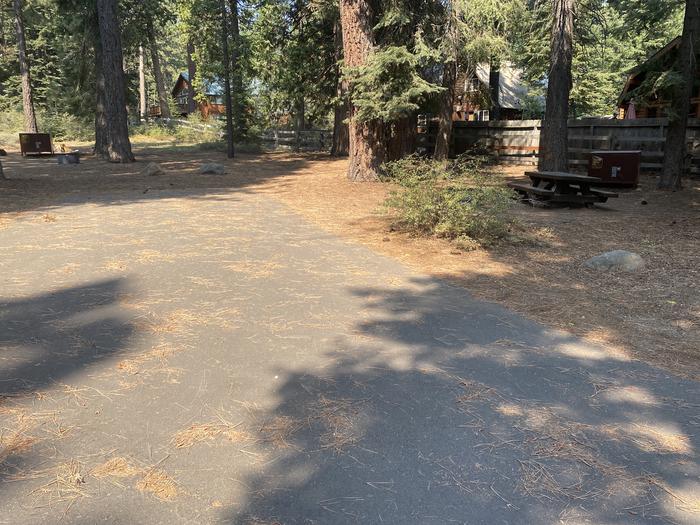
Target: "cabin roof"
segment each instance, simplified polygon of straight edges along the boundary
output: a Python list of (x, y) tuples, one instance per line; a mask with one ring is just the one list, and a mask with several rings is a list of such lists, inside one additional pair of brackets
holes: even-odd
[[(204, 94), (206, 95), (219, 96), (224, 95), (224, 91), (223, 82), (219, 79), (215, 78), (210, 80), (204, 80), (203, 82)], [(189, 74), (187, 71), (180, 73), (178, 78), (175, 84), (177, 86), (181, 78), (189, 84), (190, 83)]]
[(622, 104), (626, 94), (628, 93), (633, 80), (641, 73), (645, 72), (649, 65), (657, 61), (662, 57), (669, 53), (676, 48), (680, 46), (681, 36), (678, 36), (661, 48), (652, 54), (645, 60), (628, 71), (628, 76), (623, 88), (618, 99), (618, 105)]

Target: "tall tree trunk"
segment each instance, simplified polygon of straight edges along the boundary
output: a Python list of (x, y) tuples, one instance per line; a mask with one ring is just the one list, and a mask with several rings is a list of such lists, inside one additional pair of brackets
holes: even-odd
[(687, 0), (682, 37), (678, 55), (676, 68), (684, 80), (674, 87), (671, 98), (671, 105), (669, 115), (669, 123), (666, 136), (663, 169), (658, 184), (658, 189), (669, 190), (681, 189), (681, 178), (686, 165), (687, 142), (686, 135), (690, 103), (697, 70), (697, 61), (700, 50), (700, 0)]
[(0, 48), (4, 48), (6, 44), (5, 25), (5, 21), (4, 16), (5, 14), (3, 9), (0, 9)]
[(408, 116), (403, 117), (385, 126), (386, 160), (397, 160), (415, 152), (417, 133), (417, 115), (414, 113)]
[(244, 99), (243, 78), (240, 63), (241, 57), (240, 18), (239, 11), (238, 0), (229, 0), (231, 15), (231, 25), (230, 32), (232, 44), (231, 49), (232, 98), (233, 110), (233, 118), (234, 128), (238, 136), (244, 136), (246, 132), (246, 125), (244, 111)]
[(17, 38), (18, 56), (22, 87), (24, 124), (24, 132), (36, 132), (38, 131), (33, 99), (29, 59), (28, 60), (27, 53), (25, 35), (22, 14), (22, 4), (21, 0), (14, 0), (13, 3), (15, 19), (15, 26)]
[(571, 73), (573, 49), (573, 25), (575, 0), (554, 0), (552, 36), (551, 41), (551, 51), (545, 114), (540, 137), (540, 154), (538, 166), (541, 171), (568, 171), (568, 129), (567, 125), (572, 77)]
[(228, 14), (226, 8), (225, 0), (221, 0), (222, 34), (223, 63), (224, 67), (224, 84), (226, 111), (226, 128), (227, 154), (228, 158), (233, 158), (235, 153), (234, 148), (233, 125), (232, 110), (233, 112), (232, 103), (230, 77), (231, 73), (230, 68), (229, 35)]
[(303, 95), (299, 95), (295, 103), (294, 117), (295, 137), (295, 150), (301, 150), (302, 142), (302, 131), (306, 129), (305, 122), (305, 101)]
[(164, 79), (159, 55), (157, 37), (153, 25), (153, 20), (149, 17), (146, 21), (151, 59), (159, 104), (161, 117), (169, 119), (171, 118), (169, 94), (165, 87)]
[(496, 59), (492, 59), (490, 63), (489, 74), (489, 89), (490, 97), (489, 120), (500, 120), (501, 116), (500, 95), (500, 65)]
[[(381, 121), (375, 120), (360, 122), (356, 116), (356, 109), (351, 101), (349, 127), (350, 160), (348, 170), (348, 179), (355, 181), (370, 181), (378, 179), (380, 166), (385, 159), (386, 152), (384, 144), (384, 128)], [(340, 0), (340, 10), (345, 66), (350, 67), (356, 67), (364, 65), (372, 52), (374, 45), (372, 12), (369, 0)]]
[(194, 81), (196, 73), (196, 65), (193, 58), (193, 55), (195, 51), (194, 45), (190, 39), (187, 43), (187, 62), (189, 82), (187, 105), (187, 113), (191, 114), (195, 112), (196, 108), (194, 88)]
[(125, 81), (123, 69), (123, 58), (117, 0), (97, 0), (97, 7), (102, 53), (102, 69), (104, 76), (104, 94), (105, 112), (108, 130), (108, 141), (107, 154), (103, 157), (112, 162), (132, 162), (134, 159), (128, 134), (128, 128), (126, 104)]
[(340, 20), (336, 20), (334, 27), (335, 58), (336, 64), (334, 70), (336, 77), (336, 101), (334, 107), (334, 116), (333, 135), (331, 151), (331, 156), (347, 156), (349, 151), (348, 119), (349, 106), (347, 92), (347, 82), (343, 77), (340, 67), (340, 62), (342, 58), (343, 49), (342, 32), (340, 25)]
[(95, 85), (96, 90), (95, 93), (96, 102), (95, 113), (95, 143), (94, 152), (97, 157), (104, 158), (108, 155), (108, 138), (109, 132), (108, 128), (105, 104), (105, 78), (103, 72), (103, 68), (102, 47), (100, 42), (99, 35), (97, 35), (94, 48), (94, 52), (95, 64), (94, 64), (96, 84)]
[(438, 128), (435, 145), (434, 156), (435, 160), (445, 160), (448, 158), (453, 124), (452, 119), (454, 104), (455, 85), (457, 70), (457, 65), (456, 61), (450, 61), (444, 64), (442, 83), (444, 90), (440, 97), (440, 103), (438, 119)]
[(145, 59), (144, 54), (144, 50), (143, 46), (139, 46), (139, 112), (141, 120), (145, 120), (147, 116), (147, 104), (146, 89), (145, 70), (144, 63)]

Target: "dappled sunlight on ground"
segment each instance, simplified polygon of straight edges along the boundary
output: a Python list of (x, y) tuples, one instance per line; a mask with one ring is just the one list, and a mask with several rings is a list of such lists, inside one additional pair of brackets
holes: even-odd
[[(144, 152), (140, 157), (172, 166), (172, 174), (148, 178), (137, 175), (145, 163), (115, 167), (86, 158), (79, 171), (54, 172), (50, 179), (31, 177), (51, 166), (43, 161), (10, 159), (12, 180), (1, 182), (0, 268), (4, 279), (0, 302), (0, 504), (17, 523), (97, 522), (130, 523), (446, 523), (471, 517), (483, 523), (695, 523), (700, 515), (697, 499), (700, 391), (697, 383), (653, 367), (591, 340), (608, 338), (638, 355), (661, 356), (668, 367), (681, 368), (671, 356), (689, 354), (697, 319), (689, 245), (671, 254), (675, 274), (663, 273), (662, 255), (677, 245), (643, 222), (650, 270), (631, 276), (597, 276), (578, 267), (596, 236), (585, 232), (571, 240), (584, 218), (601, 227), (598, 210), (519, 210), (520, 215), (545, 229), (541, 242), (463, 253), (441, 240), (413, 238), (392, 231), (377, 210), (387, 189), (384, 185), (353, 185), (342, 179), (345, 163), (312, 156), (244, 156), (227, 164), (228, 176), (195, 176), (198, 164), (220, 154), (190, 153), (178, 160)], [(529, 316), (520, 317), (501, 305), (510, 305)], [(692, 323), (670, 327), (670, 319)], [(631, 293), (640, 306), (625, 303)]]

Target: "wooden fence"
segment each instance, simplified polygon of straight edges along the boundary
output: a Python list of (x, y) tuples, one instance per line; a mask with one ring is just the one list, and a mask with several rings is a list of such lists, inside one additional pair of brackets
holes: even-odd
[[(591, 151), (598, 150), (641, 150), (641, 169), (649, 171), (658, 171), (662, 167), (666, 132), (668, 124), (667, 118), (628, 120), (598, 119), (569, 120), (568, 127), (569, 164), (572, 170), (586, 170)], [(501, 161), (528, 164), (536, 164), (539, 151), (539, 141), (541, 126), (541, 120), (514, 120), (505, 121), (454, 122), (451, 148), (452, 154), (459, 154), (474, 148), (485, 149), (497, 155)], [(313, 129), (301, 131), (299, 138), (295, 130), (267, 130), (261, 137), (264, 144), (271, 148), (296, 149), (311, 151), (329, 151), (332, 145), (332, 130)], [(690, 119), (687, 136), (691, 158), (691, 173), (700, 174), (700, 119)], [(433, 150), (437, 126), (431, 121), (425, 133), (419, 133), (419, 145), (426, 153)]]
[[(662, 166), (666, 131), (668, 124), (667, 119), (614, 120), (610, 119), (583, 119), (569, 121), (568, 128), (569, 162), (572, 169), (585, 169), (592, 150), (641, 150), (643, 170), (659, 170)], [(451, 149), (455, 155), (476, 147), (488, 150), (496, 154), (505, 162), (536, 163), (539, 150), (539, 140), (541, 121), (536, 120), (510, 121), (454, 122), (453, 135)], [(692, 155), (693, 173), (700, 173), (700, 119), (691, 119), (688, 128), (689, 151)], [(436, 131), (435, 125), (430, 125), (423, 144), (429, 151), (433, 144)]]
[(330, 151), (332, 144), (332, 140), (333, 134), (332, 130), (316, 129), (302, 130), (297, 133), (295, 130), (267, 130), (262, 134), (261, 139), (266, 146), (277, 149), (298, 149), (310, 151)]

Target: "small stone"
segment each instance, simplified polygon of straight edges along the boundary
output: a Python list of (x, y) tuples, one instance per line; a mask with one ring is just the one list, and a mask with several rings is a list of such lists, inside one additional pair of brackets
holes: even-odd
[(7, 154), (6, 150), (5, 150), (1, 148), (0, 149), (0, 156), (7, 156)]
[(222, 164), (214, 163), (206, 163), (201, 166), (200, 170), (200, 174), (212, 174), (221, 175), (225, 174), (225, 168)]
[(623, 250), (614, 250), (591, 258), (584, 262), (584, 266), (601, 271), (618, 270), (632, 272), (642, 269), (644, 266), (644, 261), (641, 256), (635, 253)]
[(149, 162), (147, 166), (142, 170), (141, 174), (145, 176), (152, 176), (161, 175), (165, 174), (165, 172), (158, 163), (153, 162)]
[(642, 200), (641, 203), (641, 205), (646, 205), (649, 203), (645, 200)]

